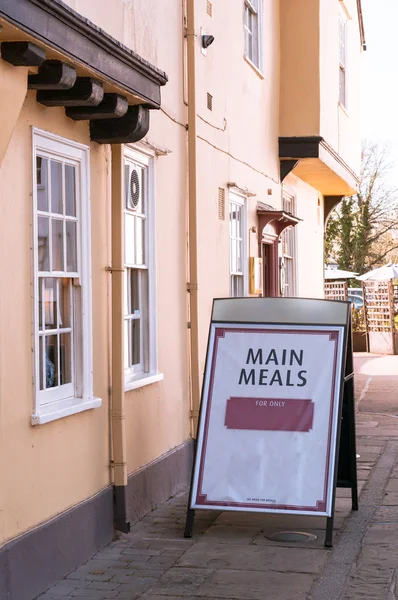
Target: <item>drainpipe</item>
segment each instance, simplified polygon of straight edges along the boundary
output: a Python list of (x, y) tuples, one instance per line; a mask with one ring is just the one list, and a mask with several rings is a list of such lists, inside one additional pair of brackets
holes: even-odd
[(185, 35), (187, 40), (187, 60), (188, 74), (187, 78), (188, 94), (188, 202), (189, 218), (188, 222), (189, 240), (189, 279), (187, 288), (190, 296), (190, 341), (191, 415), (191, 435), (195, 438), (197, 429), (200, 399), (199, 362), (198, 300), (198, 268), (197, 245), (197, 136), (196, 113), (196, 69), (195, 65), (197, 40), (195, 32), (195, 0), (187, 0), (187, 26)]
[(127, 516), (127, 461), (126, 438), (126, 424), (124, 382), (123, 336), (124, 318), (123, 288), (124, 284), (124, 247), (121, 241), (123, 237), (123, 145), (112, 145), (112, 243), (112, 266), (110, 270), (112, 274), (112, 385), (111, 396), (112, 400), (111, 415), (111, 427), (113, 434), (114, 505), (115, 528), (127, 534), (130, 530), (130, 523)]

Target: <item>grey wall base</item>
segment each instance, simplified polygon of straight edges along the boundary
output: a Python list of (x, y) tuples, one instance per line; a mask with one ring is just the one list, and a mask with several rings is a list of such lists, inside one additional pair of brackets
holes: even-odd
[(0, 600), (32, 600), (88, 559), (96, 552), (111, 541), (114, 535), (113, 520), (113, 492), (111, 486), (93, 498), (66, 512), (42, 526), (14, 540), (0, 549)]
[(193, 440), (189, 440), (133, 474), (128, 478), (127, 495), (127, 509), (129, 518), (132, 524), (141, 518), (155, 507), (160, 505), (190, 483), (192, 470), (194, 446)]
[[(34, 530), (12, 541), (0, 549), (0, 600), (32, 600), (87, 560), (114, 538), (113, 489), (109, 487), (98, 495), (75, 507)], [(129, 477), (127, 491), (128, 516), (132, 523), (137, 521), (154, 507), (162, 503), (189, 483), (191, 475), (193, 456), (193, 442), (191, 439)]]

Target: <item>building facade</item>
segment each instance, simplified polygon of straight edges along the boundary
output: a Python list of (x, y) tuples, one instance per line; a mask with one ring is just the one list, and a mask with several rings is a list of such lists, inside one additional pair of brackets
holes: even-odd
[(323, 297), (323, 221), (340, 198), (356, 190), (360, 156), (358, 94), (359, 64), (364, 38), (360, 1), (348, 0), (183, 0), (115, 0), (111, 3), (100, 0), (0, 0), (0, 203), (1, 209), (0, 448), (2, 452), (0, 499), (0, 597), (12, 600), (31, 600), (111, 540), (116, 529), (127, 533), (131, 524), (189, 482), (211, 305), (213, 297), (252, 295)]

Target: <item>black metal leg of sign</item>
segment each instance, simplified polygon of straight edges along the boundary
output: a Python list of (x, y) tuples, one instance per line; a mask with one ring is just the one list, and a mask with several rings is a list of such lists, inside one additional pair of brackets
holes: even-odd
[(194, 438), (194, 458), (191, 478), (189, 494), (185, 528), (184, 533), (184, 538), (191, 538), (192, 534), (195, 516), (195, 510), (191, 508), (192, 496), (193, 483), (195, 466), (196, 458), (197, 440)]
[(357, 472), (356, 445), (355, 415), (354, 383), (354, 377), (347, 382), (347, 391), (349, 395), (349, 401), (348, 405), (349, 409), (349, 443), (350, 451), (349, 449), (350, 457), (351, 490), (352, 504), (352, 510), (358, 510), (358, 495)]
[(195, 515), (195, 510), (188, 507), (186, 519), (186, 523), (184, 533), (184, 538), (190, 538), (192, 537), (192, 533)]
[(326, 529), (325, 542), (325, 547), (331, 548), (333, 545), (333, 537), (334, 517), (334, 506), (333, 508), (333, 513), (331, 517), (327, 517)]

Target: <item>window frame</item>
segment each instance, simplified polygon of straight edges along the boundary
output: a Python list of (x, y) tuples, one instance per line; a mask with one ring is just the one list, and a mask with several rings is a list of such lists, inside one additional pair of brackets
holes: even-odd
[[(263, 56), (263, 0), (244, 0), (243, 20), (244, 42), (244, 58), (256, 71), (263, 78), (264, 63)], [(253, 25), (253, 29), (249, 29), (246, 23), (246, 15), (250, 13)], [(249, 34), (252, 38), (252, 56), (250, 56), (247, 40)], [(256, 48), (254, 51), (254, 43)]]
[[(155, 153), (142, 144), (124, 145), (123, 156), (123, 232), (124, 270), (136, 268), (139, 272), (145, 269), (139, 265), (135, 267), (126, 263), (126, 233), (125, 218), (129, 211), (126, 205), (126, 193), (125, 170), (126, 162), (130, 161), (139, 165), (146, 170), (146, 182), (144, 247), (146, 256), (147, 283), (146, 288), (146, 306), (141, 317), (145, 327), (147, 339), (141, 342), (141, 359), (144, 363), (144, 369), (140, 369), (133, 366), (126, 367), (124, 362), (124, 387), (126, 392), (164, 379), (162, 374), (158, 370), (157, 319), (156, 288), (156, 209)], [(126, 284), (128, 275), (126, 271), (123, 286), (123, 321), (126, 322), (126, 297), (127, 293)], [(125, 343), (125, 327), (123, 327), (123, 345), (124, 361), (126, 348)]]
[[(90, 162), (89, 147), (46, 131), (32, 127), (32, 202), (31, 221), (32, 275), (31, 279), (32, 295), (32, 359), (33, 411), (31, 417), (31, 425), (43, 424), (73, 414), (101, 406), (102, 400), (93, 395), (92, 305), (91, 280), (91, 247), (90, 190)], [(71, 367), (76, 376), (74, 393), (60, 393), (62, 386), (57, 389), (57, 393), (50, 394), (45, 390), (40, 390), (39, 363), (39, 277), (38, 252), (38, 214), (37, 195), (37, 180), (36, 159), (37, 155), (57, 160), (75, 166), (78, 172), (78, 187), (76, 191), (77, 243), (77, 270), (71, 278), (72, 292), (79, 300), (79, 314), (71, 314), (74, 334), (73, 344), (74, 348)], [(43, 402), (44, 394), (48, 394), (49, 401)], [(54, 272), (54, 277), (58, 279), (61, 275)], [(69, 386), (64, 392), (73, 392)]]
[[(228, 203), (229, 240), (229, 293), (230, 297), (246, 297), (248, 294), (248, 268), (247, 264), (248, 260), (247, 243), (248, 243), (247, 226), (247, 197), (230, 188), (229, 192)], [(241, 242), (242, 256), (242, 268), (241, 272), (232, 272), (232, 241), (236, 241), (240, 238), (234, 238), (231, 233), (231, 205), (233, 204), (240, 206), (242, 210), (241, 230), (242, 234)], [(233, 289), (232, 282), (232, 277), (237, 276), (242, 277), (243, 296), (236, 296), (232, 294)]]
[[(348, 21), (346, 17), (345, 17), (340, 10), (339, 15), (339, 84), (339, 104), (343, 109), (347, 110), (347, 43)], [(341, 82), (342, 74), (343, 76), (344, 85), (343, 88), (343, 93)], [(343, 45), (343, 63), (341, 59), (342, 53), (342, 43)], [(343, 40), (341, 33), (343, 28)]]
[[(291, 288), (291, 292), (289, 296), (285, 296), (285, 289), (280, 294), (284, 297), (297, 297), (298, 278), (297, 277), (298, 268), (297, 251), (297, 237), (296, 226), (289, 226), (283, 230), (280, 237), (281, 245), (281, 259), (285, 269), (285, 282), (286, 280), (287, 268), (285, 262), (285, 260), (291, 261), (292, 283), (290, 284)], [(296, 216), (297, 210), (297, 199), (295, 194), (283, 188), (282, 197), (282, 210)], [(287, 243), (286, 239), (289, 235), (293, 252), (291, 255), (285, 254), (284, 249), (284, 244)], [(290, 210), (287, 209), (286, 203), (290, 203)], [(284, 283), (285, 288), (289, 284)]]

